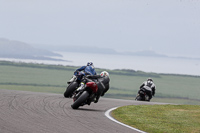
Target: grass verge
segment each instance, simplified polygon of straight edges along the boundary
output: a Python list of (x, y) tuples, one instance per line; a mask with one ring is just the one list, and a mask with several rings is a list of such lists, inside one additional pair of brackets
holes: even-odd
[(117, 120), (128, 125), (146, 132), (151, 133), (199, 133), (200, 131), (200, 106), (198, 105), (134, 105), (130, 106), (127, 106), (121, 107), (117, 109), (112, 112), (112, 116)]
[[(153, 96), (152, 102), (160, 102), (180, 104), (191, 104), (195, 105), (195, 104), (199, 105), (200, 97), (199, 98), (200, 90), (200, 76), (179, 75), (169, 74), (165, 74), (147, 73), (139, 71), (129, 70), (107, 70), (110, 74), (110, 90), (106, 93), (105, 97), (109, 98), (126, 99), (134, 100), (137, 94), (139, 87), (142, 83), (148, 76), (153, 77), (154, 81), (156, 85), (156, 94), (154, 98)], [(66, 89), (67, 85), (67, 81), (70, 80), (74, 72), (78, 68), (73, 66), (51, 65), (42, 64), (24, 63), (16, 62), (0, 61), (0, 89), (6, 89), (34, 91), (44, 92), (59, 93), (64, 93)], [(104, 70), (97, 68), (96, 70), (98, 74)]]

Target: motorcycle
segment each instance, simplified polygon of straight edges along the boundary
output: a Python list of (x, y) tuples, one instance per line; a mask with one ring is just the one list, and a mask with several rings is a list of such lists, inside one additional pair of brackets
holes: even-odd
[(84, 72), (78, 72), (80, 71), (76, 72), (75, 73), (71, 79), (67, 82), (68, 85), (65, 92), (64, 93), (64, 97), (69, 98), (71, 98), (76, 89), (79, 87), (81, 82), (82, 78), (85, 74)]
[(152, 95), (152, 91), (150, 87), (148, 86), (143, 86), (145, 87), (141, 88), (138, 94), (135, 99), (137, 101), (149, 101), (150, 102)]
[(90, 80), (91, 81), (86, 82), (85, 86), (81, 89), (76, 91), (75, 92), (73, 96), (73, 104), (70, 106), (74, 109), (78, 109), (81, 106), (83, 106), (87, 104), (90, 105), (92, 101), (93, 103), (96, 96), (98, 89), (98, 87), (96, 83), (94, 81)]

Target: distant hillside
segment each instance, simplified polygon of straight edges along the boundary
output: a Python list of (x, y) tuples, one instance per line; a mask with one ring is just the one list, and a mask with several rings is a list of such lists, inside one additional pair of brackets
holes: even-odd
[(89, 46), (73, 45), (62, 45), (58, 47), (58, 46), (53, 45), (48, 47), (44, 45), (42, 46), (43, 45), (39, 46), (37, 43), (37, 47), (42, 48), (43, 48), (53, 51), (71, 52), (82, 53), (91, 53), (106, 54), (119, 54), (119, 53), (112, 49), (106, 48), (101, 48), (97, 46)]
[(75, 45), (76, 46), (68, 45), (62, 45), (58, 47), (59, 46), (52, 45), (48, 46), (42, 45), (38, 45), (37, 43), (37, 47), (47, 49), (53, 51), (71, 52), (82, 53), (90, 53), (107, 54), (116, 54), (123, 55), (140, 56), (145, 56), (162, 57), (168, 57), (165, 55), (159, 54), (151, 50), (147, 50), (135, 52), (118, 52), (114, 50), (114, 46), (113, 49), (107, 48), (101, 48), (101, 46), (83, 46), (79, 45), (81, 46)]
[(45, 60), (58, 60), (56, 59), (51, 58), (51, 56), (58, 56), (60, 57), (62, 55), (55, 53), (51, 52), (51, 51), (40, 49), (35, 48), (26, 43), (18, 41), (10, 40), (2, 38), (0, 38), (0, 58), (11, 58), (24, 59), (28, 59)]
[(160, 57), (168, 57), (168, 56), (161, 54), (159, 54), (151, 50), (143, 50), (145, 51), (131, 52), (124, 52), (125, 55), (129, 55), (138, 56), (147, 56)]

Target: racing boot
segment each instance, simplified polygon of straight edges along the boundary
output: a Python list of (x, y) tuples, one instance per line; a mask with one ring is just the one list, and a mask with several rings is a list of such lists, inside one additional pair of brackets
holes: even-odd
[(67, 82), (69, 84), (74, 81), (74, 80), (76, 76), (74, 74), (71, 79)]
[(101, 96), (96, 96), (94, 99), (94, 103), (97, 103), (100, 97)]
[(77, 88), (77, 91), (83, 90), (85, 85), (82, 81), (81, 84), (79, 88)]

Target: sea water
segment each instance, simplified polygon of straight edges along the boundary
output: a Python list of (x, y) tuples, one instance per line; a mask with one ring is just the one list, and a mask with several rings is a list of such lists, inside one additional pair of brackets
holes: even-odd
[(56, 53), (60, 53), (63, 57), (54, 57), (59, 59), (68, 60), (66, 61), (55, 61), (37, 60), (11, 59), (1, 58), (0, 60), (17, 61), (32, 63), (39, 63), (48, 64), (63, 65), (78, 66), (82, 66), (87, 64), (87, 62), (93, 62), (95, 67), (97, 68), (110, 69), (110, 70), (117, 69), (129, 69), (138, 71), (138, 70), (146, 72), (162, 73), (171, 74), (178, 74), (195, 75), (200, 76), (200, 60), (198, 59), (177, 58), (161, 57), (136, 56), (127, 55), (111, 54), (106, 54), (82, 53), (64, 52), (60, 52), (56, 51)]
[(200, 60), (198, 59), (175, 58), (163, 57), (158, 57), (138, 56), (125, 55), (109, 54), (94, 54), (82, 53), (62, 52), (56, 52), (64, 56), (60, 59), (70, 60), (72, 62), (67, 62), (64, 64), (78, 66), (86, 65), (89, 61), (93, 62), (95, 67), (99, 68), (112, 69), (110, 70), (117, 69), (127, 69), (138, 70), (146, 72), (164, 73), (177, 74), (195, 75), (199, 75), (200, 77)]

